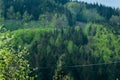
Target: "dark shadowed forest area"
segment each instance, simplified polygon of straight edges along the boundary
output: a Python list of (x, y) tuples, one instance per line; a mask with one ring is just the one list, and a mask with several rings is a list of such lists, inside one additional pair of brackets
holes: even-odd
[(0, 0), (0, 80), (120, 80), (120, 8), (114, 8), (96, 4), (90, 4), (83, 2), (75, 0), (74, 1), (70, 0)]

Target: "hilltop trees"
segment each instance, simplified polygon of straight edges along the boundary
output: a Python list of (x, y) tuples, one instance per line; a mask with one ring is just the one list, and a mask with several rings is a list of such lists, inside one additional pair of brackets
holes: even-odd
[(32, 19), (32, 15), (31, 15), (26, 11), (25, 11), (22, 18), (24, 22), (27, 22), (31, 20)]
[(0, 0), (0, 19), (3, 18), (4, 18), (4, 5), (2, 0)]
[[(25, 18), (21, 16), (25, 16), (26, 13), (26, 11), (28, 15), (29, 13), (29, 18), (33, 20), (38, 20), (40, 16), (47, 13), (50, 14), (55, 14), (57, 13), (59, 15), (65, 15), (70, 26), (75, 25), (77, 21), (80, 21), (85, 22), (92, 21), (90, 20), (91, 18), (93, 22), (101, 22), (107, 20), (105, 21), (109, 21), (109, 19), (110, 19), (112, 15), (118, 15), (119, 13), (119, 11), (111, 8), (110, 7), (106, 7), (102, 5), (94, 4), (94, 5), (81, 2), (74, 1), (68, 0), (52, 0), (54, 1), (48, 0), (38, 0), (40, 1), (36, 0), (21, 0), (23, 1), (15, 0), (1, 0), (0, 6), (1, 6), (0, 10), (0, 14), (1, 14), (3, 18), (8, 19), (14, 19), (21, 20), (21, 18), (23, 19)], [(53, 17), (56, 15), (52, 15)], [(107, 12), (104, 12), (105, 11)], [(16, 16), (18, 17), (15, 17)]]
[(110, 23), (114, 25), (117, 24), (115, 25), (120, 25), (120, 17), (118, 16), (112, 15), (112, 17), (110, 19)]
[(101, 5), (95, 4), (89, 4), (82, 2), (77, 2), (77, 0), (20, 0), (0, 0), (0, 15), (1, 19), (4, 18), (4, 20), (0, 20), (0, 79), (14, 80), (91, 80), (112, 80), (119, 79), (120, 64), (118, 64), (120, 59), (120, 46), (119, 48), (120, 40), (120, 13), (119, 9), (115, 9)]

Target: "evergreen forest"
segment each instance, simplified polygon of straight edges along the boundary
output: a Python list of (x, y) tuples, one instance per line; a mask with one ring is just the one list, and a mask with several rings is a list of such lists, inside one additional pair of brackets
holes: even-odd
[(93, 4), (88, 3), (75, 0), (0, 0), (0, 80), (120, 80), (120, 8), (114, 8), (102, 5), (97, 3)]

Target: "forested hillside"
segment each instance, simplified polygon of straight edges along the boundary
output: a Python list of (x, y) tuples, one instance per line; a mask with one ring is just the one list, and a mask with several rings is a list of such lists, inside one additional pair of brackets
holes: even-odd
[(116, 9), (102, 5), (94, 4), (90, 4), (82, 2), (78, 2), (77, 0), (72, 1), (70, 0), (0, 0), (0, 80), (119, 80), (120, 78), (120, 20), (120, 8)]

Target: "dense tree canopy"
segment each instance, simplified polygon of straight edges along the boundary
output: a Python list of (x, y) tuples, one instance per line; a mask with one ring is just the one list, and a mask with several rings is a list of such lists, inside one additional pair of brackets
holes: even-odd
[(120, 41), (120, 10), (105, 6), (96, 4), (88, 4), (83, 2), (79, 2), (76, 0), (19, 0), (0, 0), (0, 80), (120, 80), (119, 70), (120, 72), (120, 45), (119, 47)]

